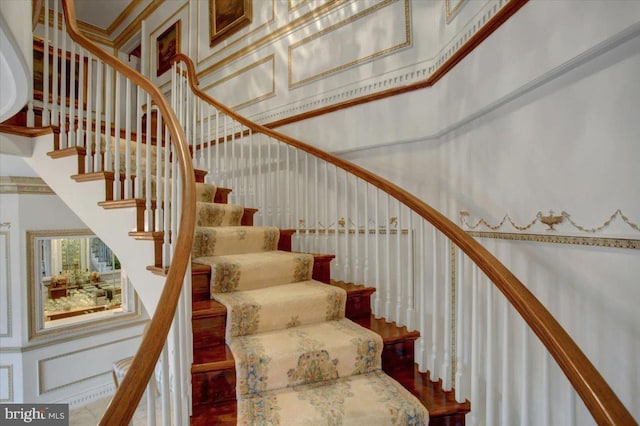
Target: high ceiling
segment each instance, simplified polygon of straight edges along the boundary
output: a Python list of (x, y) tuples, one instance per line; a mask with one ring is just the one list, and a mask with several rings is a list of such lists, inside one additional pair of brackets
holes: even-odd
[(127, 7), (131, 3), (140, 3), (140, 0), (75, 0), (77, 18), (81, 21), (95, 26), (105, 30), (114, 22)]

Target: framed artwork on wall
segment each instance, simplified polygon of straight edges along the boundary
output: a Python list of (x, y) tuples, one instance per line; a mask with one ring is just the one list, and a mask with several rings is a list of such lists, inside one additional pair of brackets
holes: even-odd
[(210, 47), (228, 37), (242, 28), (250, 24), (252, 20), (252, 0), (209, 0)]
[(165, 30), (161, 35), (157, 37), (156, 43), (157, 61), (157, 76), (159, 76), (171, 68), (171, 60), (176, 54), (180, 52), (180, 27), (181, 21), (179, 20)]

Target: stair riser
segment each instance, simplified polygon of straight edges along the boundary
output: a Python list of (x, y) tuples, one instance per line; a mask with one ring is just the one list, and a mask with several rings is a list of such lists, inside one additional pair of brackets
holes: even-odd
[(196, 373), (192, 374), (193, 406), (214, 403), (218, 403), (226, 401), (234, 401), (236, 398), (236, 383), (235, 368), (201, 373)]

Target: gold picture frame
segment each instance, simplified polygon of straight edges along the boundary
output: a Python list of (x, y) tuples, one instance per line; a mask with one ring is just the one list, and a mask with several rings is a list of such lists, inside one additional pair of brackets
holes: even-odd
[(180, 53), (180, 44), (181, 22), (182, 21), (178, 20), (161, 34), (156, 40), (156, 53), (157, 75), (158, 77), (171, 68), (171, 59), (178, 53)]
[(211, 47), (248, 25), (252, 22), (252, 0), (209, 0), (209, 13), (210, 45)]

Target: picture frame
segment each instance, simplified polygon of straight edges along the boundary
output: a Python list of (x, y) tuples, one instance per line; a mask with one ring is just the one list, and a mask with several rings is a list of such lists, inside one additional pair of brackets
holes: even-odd
[(210, 39), (210, 48), (235, 33), (252, 22), (252, 0), (209, 0), (209, 17)]
[[(80, 66), (80, 57), (77, 53), (74, 59), (76, 63), (75, 68), (75, 75), (73, 79), (71, 77), (71, 52), (66, 52), (66, 60), (64, 61), (66, 68), (66, 93), (58, 95), (57, 103), (59, 104), (62, 96), (65, 96), (66, 107), (70, 107), (71, 87), (71, 82), (74, 81), (75, 87), (75, 107), (79, 106), (78, 99), (80, 92), (79, 87), (80, 75), (81, 69), (84, 74), (84, 80), (83, 89), (84, 97), (82, 105), (86, 105), (88, 61), (87, 57), (83, 57), (83, 67)], [(33, 83), (34, 99), (44, 102), (44, 42), (42, 39), (34, 38), (33, 43)], [(53, 103), (53, 47), (49, 45), (49, 71), (48, 75), (49, 81), (49, 95), (48, 102)], [(62, 59), (58, 53), (58, 85), (61, 89), (62, 69)]]
[(181, 20), (178, 20), (164, 31), (156, 40), (156, 53), (157, 75), (158, 77), (171, 68), (171, 59), (178, 53), (180, 53), (180, 44)]

